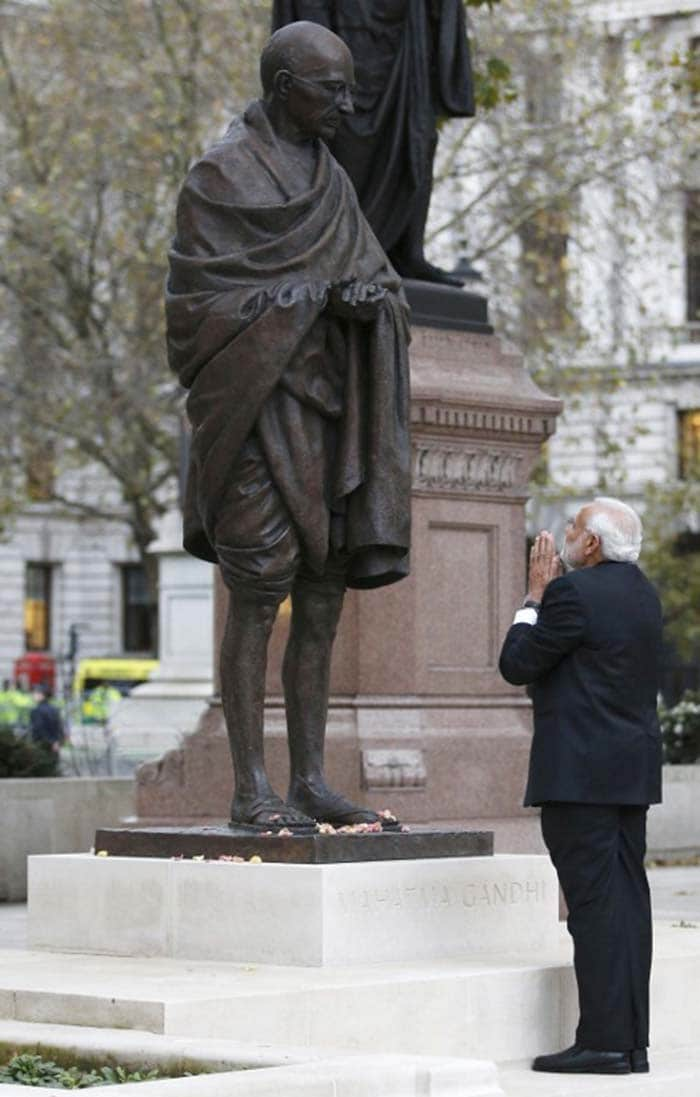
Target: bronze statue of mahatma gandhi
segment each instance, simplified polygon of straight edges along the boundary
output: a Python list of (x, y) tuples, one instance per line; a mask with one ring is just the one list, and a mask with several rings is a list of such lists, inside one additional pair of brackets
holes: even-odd
[[(308, 829), (323, 821), (339, 825), (378, 821), (379, 817), (327, 787), (323, 766), (331, 651), (346, 588), (372, 588), (397, 581), (408, 573), (410, 513), (408, 321), (400, 280), (365, 219), (348, 178), (326, 148), (344, 116), (353, 112), (354, 73), (351, 52), (333, 32), (310, 22), (296, 22), (274, 33), (261, 54), (262, 96), (233, 121), (225, 135), (191, 168), (180, 194), (167, 290), (168, 351), (171, 364), (187, 390), (192, 439), (184, 520), (186, 549), (219, 565), (231, 599), (221, 654), (222, 699), (235, 773), (231, 823), (255, 830)], [(283, 676), (291, 768), (288, 795), (284, 801), (270, 786), (263, 758), (264, 687), (268, 642), (278, 606), (291, 594), (292, 612)]]

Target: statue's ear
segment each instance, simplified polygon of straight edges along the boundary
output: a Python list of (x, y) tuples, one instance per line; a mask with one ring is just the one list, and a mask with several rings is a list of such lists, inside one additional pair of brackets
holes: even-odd
[(276, 97), (283, 100), (287, 100), (292, 80), (292, 74), (287, 70), (281, 69), (275, 75), (273, 79), (273, 92)]

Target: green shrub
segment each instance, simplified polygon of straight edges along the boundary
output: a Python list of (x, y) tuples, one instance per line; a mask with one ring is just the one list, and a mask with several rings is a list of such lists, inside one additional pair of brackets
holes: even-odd
[(4, 1083), (45, 1088), (82, 1089), (91, 1087), (151, 1080), (160, 1077), (158, 1070), (131, 1072), (120, 1066), (105, 1066), (95, 1069), (83, 1070), (77, 1066), (62, 1066), (37, 1054), (23, 1053), (14, 1055), (7, 1065), (0, 1068), (0, 1084)]
[(47, 744), (37, 743), (24, 739), (17, 738), (12, 731), (0, 728), (0, 778), (47, 777), (57, 776), (59, 771), (59, 757)]
[(693, 764), (700, 758), (700, 692), (686, 691), (678, 704), (669, 709), (662, 707), (658, 710), (661, 728), (664, 754), (664, 761), (673, 764)]

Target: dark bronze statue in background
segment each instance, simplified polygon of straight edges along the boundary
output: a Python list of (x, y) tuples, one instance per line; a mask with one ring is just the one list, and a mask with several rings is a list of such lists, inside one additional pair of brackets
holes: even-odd
[(423, 241), (430, 200), (439, 117), (470, 117), (475, 114), (472, 72), (462, 0), (273, 0), (273, 29), (303, 18), (324, 25), (340, 36), (353, 54), (358, 84), (354, 115), (345, 118), (329, 146), (355, 185), (365, 215), (392, 262), (402, 277), (461, 285), (460, 280), (427, 262), (424, 255)]
[[(193, 428), (185, 514), (185, 547), (196, 556), (218, 563), (231, 598), (221, 657), (222, 698), (235, 772), (232, 822), (261, 830), (377, 821), (378, 815), (354, 805), (326, 786), (323, 768), (331, 651), (346, 587), (373, 587), (397, 581), (408, 572), (410, 496), (407, 311), (399, 280), (363, 217), (354, 191), (326, 147), (344, 116), (352, 112), (353, 62), (347, 47), (327, 29), (305, 21), (287, 27), (271, 37), (261, 56), (262, 100), (255, 101), (190, 171), (179, 198), (167, 293), (168, 348), (171, 364), (189, 392), (188, 412)], [(291, 630), (282, 670), (292, 773), (286, 803), (270, 787), (263, 759), (263, 713), (267, 645), (279, 604), (291, 593)]]

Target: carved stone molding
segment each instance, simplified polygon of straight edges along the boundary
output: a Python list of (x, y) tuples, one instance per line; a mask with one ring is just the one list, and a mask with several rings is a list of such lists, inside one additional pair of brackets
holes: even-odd
[(528, 436), (533, 439), (545, 439), (553, 433), (556, 425), (556, 415), (538, 410), (526, 411), (514, 411), (506, 409), (488, 409), (471, 407), (434, 401), (413, 401), (411, 411), (411, 419), (414, 430), (422, 426), (455, 431), (487, 433), (491, 434)]
[(427, 782), (427, 774), (423, 751), (418, 749), (366, 749), (361, 751), (362, 783), (365, 789), (425, 789)]
[(516, 451), (502, 451), (493, 449), (469, 448), (428, 443), (413, 445), (413, 490), (443, 491), (466, 493), (483, 492), (510, 492), (524, 484), (530, 462), (525, 460), (525, 455)]

